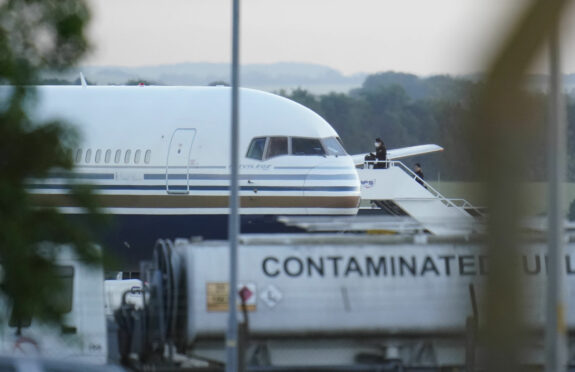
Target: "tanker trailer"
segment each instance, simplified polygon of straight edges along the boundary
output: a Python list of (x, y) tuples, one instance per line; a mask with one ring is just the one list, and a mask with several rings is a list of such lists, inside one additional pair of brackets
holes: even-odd
[[(469, 336), (481, 320), (481, 297), (484, 279), (489, 270), (489, 257), (484, 255), (480, 243), (457, 238), (423, 237), (298, 234), (300, 235), (241, 236), (239, 252), (239, 291), (242, 302), (245, 340), (243, 350), (247, 366), (261, 370), (292, 367), (323, 368), (348, 366), (400, 364), (404, 368), (438, 368), (465, 365), (465, 356), (469, 351)], [(228, 297), (228, 243), (224, 241), (200, 241), (176, 240), (159, 242), (156, 248), (155, 264), (149, 269), (146, 308), (161, 330), (152, 337), (156, 345), (171, 345), (175, 351), (199, 357), (216, 365), (225, 361), (224, 340), (227, 323)], [(523, 363), (541, 366), (543, 359), (541, 331), (544, 323), (544, 295), (546, 272), (545, 243), (533, 241), (524, 247), (516, 262), (508, 262), (520, 268), (527, 295), (524, 314), (527, 326), (536, 331), (524, 346), (530, 350)], [(568, 243), (564, 269), (570, 283), (575, 273), (575, 245)], [(566, 319), (571, 330), (575, 325), (575, 317), (570, 312)], [(570, 294), (569, 307), (575, 304)]]

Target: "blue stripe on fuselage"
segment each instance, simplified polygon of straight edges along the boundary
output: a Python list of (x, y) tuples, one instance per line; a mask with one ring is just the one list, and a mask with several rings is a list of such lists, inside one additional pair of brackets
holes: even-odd
[[(308, 175), (302, 174), (297, 174), (291, 175), (288, 174), (284, 175), (239, 175), (240, 180), (279, 180), (277, 181), (289, 180), (353, 180), (357, 178), (357, 174), (337, 174), (333, 175), (327, 174), (312, 174)], [(229, 180), (230, 175), (224, 174), (189, 174), (189, 180)], [(144, 174), (144, 180), (162, 180), (166, 179), (166, 173), (162, 174)], [(186, 179), (188, 175), (184, 174), (169, 174), (168, 178), (172, 180), (180, 179), (181, 180)]]
[[(322, 191), (333, 192), (358, 191), (360, 188), (353, 186), (320, 186), (300, 187), (278, 186), (242, 186), (239, 190), (246, 191), (253, 191), (255, 188), (258, 191)], [(143, 190), (153, 191), (154, 190), (166, 190), (166, 185), (90, 185), (94, 190), (109, 190), (120, 191)], [(70, 187), (60, 184), (28, 184), (25, 188), (36, 190), (53, 190), (68, 191)], [(189, 186), (189, 191), (229, 191), (229, 186)], [(188, 188), (184, 185), (169, 185), (169, 190), (185, 190)]]
[[(262, 174), (242, 175), (239, 176), (241, 180), (268, 180), (272, 181), (276, 180), (280, 181), (289, 180), (353, 180), (357, 178), (357, 174), (346, 174), (276, 174), (260, 175)], [(114, 180), (114, 173), (84, 173), (52, 172), (44, 179), (79, 179), (102, 180)], [(168, 179), (175, 180), (181, 179), (200, 180), (229, 180), (230, 175), (224, 174), (174, 174), (172, 173), (168, 175)], [(153, 174), (143, 174), (144, 180), (162, 180), (166, 179), (166, 173), (157, 173)]]

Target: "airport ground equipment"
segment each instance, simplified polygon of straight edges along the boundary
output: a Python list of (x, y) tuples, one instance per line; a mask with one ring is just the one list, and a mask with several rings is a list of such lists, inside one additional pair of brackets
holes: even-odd
[[(482, 228), (476, 223), (476, 218), (483, 216), (483, 210), (462, 199), (451, 199), (444, 196), (423, 179), (420, 184), (417, 180), (417, 176), (412, 170), (400, 161), (395, 160), (385, 162), (386, 168), (373, 169), (372, 162), (366, 162), (363, 167), (357, 169), (361, 182), (361, 197), (363, 202), (371, 202), (367, 209), (376, 209), (390, 215), (410, 216), (423, 226), (427, 230), (435, 235), (450, 236), (474, 233)], [(365, 213), (366, 209), (361, 209), (360, 214)]]
[[(426, 235), (398, 236), (340, 234), (242, 235), (239, 250), (239, 292), (242, 303), (244, 330), (243, 354), (247, 371), (296, 370), (437, 370), (452, 367), (471, 370), (476, 366), (475, 356), (481, 347), (476, 334), (481, 328), (481, 297), (490, 262), (477, 241)], [(138, 311), (128, 304), (115, 313), (118, 322), (128, 326), (120, 328), (124, 362), (144, 364), (162, 360), (177, 364), (184, 354), (188, 363), (220, 369), (224, 360), (224, 338), (228, 305), (228, 251), (227, 241), (158, 241), (153, 262), (143, 267), (144, 293), (144, 308)], [(530, 366), (542, 366), (542, 326), (544, 322), (544, 295), (546, 275), (545, 242), (531, 238), (512, 265), (518, 265), (528, 294), (524, 310), (528, 327), (534, 333), (525, 339), (526, 356), (523, 362)], [(575, 239), (570, 237), (563, 266), (568, 282), (575, 282)], [(575, 314), (571, 311), (567, 315), (568, 329), (575, 329)], [(575, 307), (575, 296), (569, 296), (568, 308)]]
[(53, 325), (41, 324), (33, 318), (17, 322), (11, 318), (11, 306), (4, 301), (0, 307), (0, 319), (4, 320), (0, 335), (0, 355), (36, 357), (38, 356), (69, 362), (83, 362), (103, 365), (107, 363), (108, 351), (105, 310), (104, 305), (103, 269), (87, 265), (76, 257), (70, 247), (65, 246), (49, 247), (57, 251), (58, 276), (62, 281), (62, 292), (53, 295), (60, 300), (64, 316), (62, 328)]
[(104, 284), (105, 294), (105, 308), (106, 316), (112, 316), (114, 311), (119, 308), (121, 305), (126, 303), (133, 304), (135, 308), (139, 308), (143, 307), (142, 288), (142, 282), (138, 279), (133, 279), (121, 280), (106, 280)]

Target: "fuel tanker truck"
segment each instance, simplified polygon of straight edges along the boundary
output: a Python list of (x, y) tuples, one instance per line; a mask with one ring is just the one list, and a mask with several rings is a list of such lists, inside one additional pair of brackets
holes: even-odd
[[(428, 236), (403, 236), (319, 234), (276, 235), (241, 236), (239, 251), (239, 284), (237, 290), (240, 296), (240, 355), (248, 370), (378, 370), (397, 369), (414, 370), (472, 366), (481, 346), (476, 343), (476, 334), (482, 323), (482, 295), (491, 262), (478, 241)], [(164, 358), (177, 364), (179, 355), (206, 367), (221, 367), (225, 361), (224, 341), (228, 314), (228, 242), (222, 241), (159, 240), (156, 247), (153, 261), (142, 265), (143, 291), (143, 308), (125, 302), (115, 313), (122, 363), (146, 363)], [(506, 264), (519, 270), (525, 298), (522, 316), (533, 337), (526, 337), (524, 363), (528, 366), (541, 366), (543, 362), (543, 327), (545, 320), (545, 290), (547, 270), (546, 245), (543, 241), (532, 240), (524, 245), (515, 261)], [(575, 282), (575, 246), (570, 236), (563, 267), (568, 284)], [(575, 308), (575, 285), (569, 285), (568, 308)], [(569, 311), (566, 316), (568, 329), (575, 329), (575, 312)]]

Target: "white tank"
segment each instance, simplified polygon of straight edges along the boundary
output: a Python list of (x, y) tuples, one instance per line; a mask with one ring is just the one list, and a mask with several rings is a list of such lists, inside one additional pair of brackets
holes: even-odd
[[(304, 336), (309, 339), (316, 337), (408, 334), (421, 335), (462, 334), (465, 330), (466, 317), (473, 314), (469, 285), (473, 284), (479, 301), (490, 260), (483, 254), (478, 244), (461, 241), (457, 242), (430, 238), (421, 240), (416, 245), (413, 238), (376, 236), (332, 235), (328, 236), (316, 235), (280, 236), (242, 237), (239, 252), (239, 290), (244, 292), (249, 315), (249, 330), (253, 337), (279, 336), (283, 337)], [(186, 341), (189, 345), (205, 337), (221, 337), (225, 334), (227, 319), (228, 243), (216, 241), (192, 243), (180, 240), (175, 246), (173, 258), (180, 261), (186, 285), (185, 313)], [(532, 325), (539, 327), (544, 323), (545, 245), (534, 242), (525, 247), (517, 264), (521, 269), (522, 281), (530, 290), (526, 307), (527, 318)], [(565, 269), (568, 282), (572, 282), (575, 271), (575, 246), (571, 242), (566, 249)], [(568, 327), (575, 327), (575, 315), (571, 312), (568, 316)], [(569, 306), (575, 306), (575, 296), (569, 296)]]

